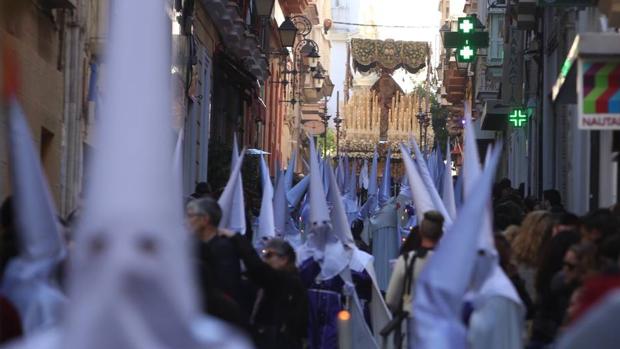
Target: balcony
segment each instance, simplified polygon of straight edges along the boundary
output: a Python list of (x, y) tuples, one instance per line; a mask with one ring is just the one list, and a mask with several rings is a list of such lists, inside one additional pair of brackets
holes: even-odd
[(446, 99), (451, 103), (456, 104), (462, 102), (465, 95), (465, 88), (467, 81), (467, 71), (458, 69), (456, 62), (450, 62), (449, 66), (446, 67), (445, 74), (444, 82), (446, 89)]
[(285, 15), (296, 14), (303, 13), (306, 8), (308, 5), (308, 0), (279, 0), (280, 5)]

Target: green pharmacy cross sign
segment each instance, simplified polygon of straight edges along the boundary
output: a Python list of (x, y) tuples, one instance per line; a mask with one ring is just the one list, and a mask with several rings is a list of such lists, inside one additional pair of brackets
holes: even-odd
[(488, 33), (480, 29), (483, 27), (475, 16), (467, 16), (458, 18), (458, 28), (457, 32), (449, 32), (444, 34), (444, 46), (450, 48), (456, 48), (457, 61), (465, 63), (474, 61), (476, 56), (476, 52), (478, 48), (488, 47), (489, 38)]
[(473, 49), (470, 43), (471, 35), (474, 31), (474, 24), (475, 18), (470, 16), (465, 17), (458, 18), (458, 32), (461, 37), (461, 44), (457, 48), (457, 61), (462, 62), (470, 62), (474, 60), (475, 56), (475, 49)]
[(445, 48), (452, 48), (456, 49), (456, 57), (458, 62), (466, 63), (473, 62), (476, 57), (477, 48), (485, 48), (489, 46), (489, 32), (483, 31), (483, 27), (475, 16), (467, 16), (458, 18), (458, 24), (457, 31), (443, 32), (443, 43)]
[(527, 123), (529, 116), (528, 110), (524, 108), (515, 108), (517, 109), (513, 109), (509, 115), (509, 120), (513, 125), (513, 127), (519, 127), (517, 128), (523, 127), (525, 123)]
[(475, 56), (475, 52), (469, 45), (467, 41), (464, 47), (458, 49), (458, 60), (461, 62), (470, 62), (473, 58)]
[(473, 32), (474, 26), (474, 21), (473, 17), (462, 17), (458, 19), (458, 31), (463, 34), (469, 34)]

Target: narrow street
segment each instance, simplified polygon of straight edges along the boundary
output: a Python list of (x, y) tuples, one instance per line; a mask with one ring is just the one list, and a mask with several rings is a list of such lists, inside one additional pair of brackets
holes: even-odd
[(0, 348), (107, 348), (408, 349), (431, 348), (516, 349), (618, 348), (620, 311), (620, 0), (0, 0)]

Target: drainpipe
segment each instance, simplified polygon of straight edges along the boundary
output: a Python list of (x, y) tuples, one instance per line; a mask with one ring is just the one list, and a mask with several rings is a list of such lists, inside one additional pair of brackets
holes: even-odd
[(76, 190), (79, 185), (78, 179), (81, 172), (80, 112), (81, 96), (81, 85), (82, 67), (80, 58), (81, 38), (80, 11), (83, 7), (78, 5), (75, 10), (65, 11), (65, 16), (64, 65), (63, 69), (64, 89), (63, 124), (61, 146), (62, 157), (61, 162), (61, 193), (60, 214), (64, 216), (70, 213), (74, 208), (76, 200)]

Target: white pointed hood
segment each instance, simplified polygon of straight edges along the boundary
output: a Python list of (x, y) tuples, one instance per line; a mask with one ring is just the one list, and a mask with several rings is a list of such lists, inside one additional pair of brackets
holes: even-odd
[(435, 210), (433, 202), (425, 184), (424, 183), (418, 169), (409, 155), (409, 151), (402, 143), (400, 147), (401, 149), (402, 157), (408, 179), (409, 185), (412, 191), (412, 198), (414, 203), (417, 220), (417, 222), (421, 222), (425, 213), (428, 211)]
[(184, 128), (181, 128), (178, 133), (176, 145), (174, 150), (173, 161), (173, 179), (177, 187), (176, 190), (176, 194), (181, 202), (179, 207), (182, 207), (183, 197), (183, 150), (184, 132)]
[(310, 211), (310, 219), (311, 229), (321, 229), (325, 227), (329, 227), (331, 225), (328, 208), (325, 199), (326, 195), (323, 186), (323, 174), (320, 168), (313, 139), (309, 136), (310, 142), (310, 180), (309, 189)]
[(378, 189), (377, 184), (378, 162), (378, 155), (376, 145), (374, 149), (373, 159), (371, 165), (371, 167), (368, 188), (368, 194), (369, 198), (372, 195), (377, 195), (377, 191)]
[(343, 188), (344, 191), (348, 190), (351, 173), (352, 173), (351, 168), (350, 160), (348, 155), (344, 157), (344, 184), (345, 188)]
[(332, 203), (332, 207), (330, 213), (330, 217), (332, 224), (332, 233), (351, 251), (350, 254), (344, 255), (340, 258), (347, 258), (350, 260), (349, 267), (356, 272), (360, 272), (364, 270), (368, 264), (374, 260), (372, 256), (358, 249), (356, 245), (350, 228), (342, 198), (334, 189), (338, 186), (330, 166), (328, 165), (330, 173), (330, 196), (328, 201)]
[[(473, 125), (468, 105), (466, 105), (465, 121), (466, 121), (464, 133), (465, 133), (464, 158), (463, 168), (465, 201), (478, 189), (476, 186), (476, 180), (481, 172), (481, 168)], [(497, 252), (493, 245), (491, 214), (487, 206), (482, 212), (481, 234), (478, 248), (486, 251), (490, 253), (485, 259), (484, 263), (478, 263), (474, 283), (474, 288), (478, 288), (486, 277), (491, 271), (492, 265), (497, 259)]]
[(302, 261), (310, 255), (321, 267), (321, 271), (318, 278), (322, 280), (326, 280), (334, 277), (339, 274), (347, 267), (349, 260), (341, 257), (347, 253), (343, 244), (332, 232), (332, 224), (326, 200), (326, 195), (323, 185), (323, 176), (319, 168), (319, 164), (313, 139), (309, 136), (310, 144), (310, 179), (309, 198), (310, 204), (309, 221), (307, 226), (308, 234), (306, 242), (301, 251)]
[(378, 156), (376, 146), (375, 147), (371, 167), (367, 195), (367, 200), (363, 205), (360, 210), (360, 216), (362, 219), (369, 218), (373, 215), (377, 207), (378, 201), (377, 175), (378, 161)]
[(454, 186), (452, 178), (452, 171), (451, 164), (452, 162), (450, 150), (450, 142), (448, 139), (447, 143), (446, 154), (446, 161), (445, 168), (443, 173), (442, 190), (442, 200), (446, 209), (453, 221), (456, 217), (456, 206), (455, 199)]
[(342, 193), (344, 192), (345, 188), (346, 174), (346, 170), (345, 166), (343, 162), (343, 158), (341, 155), (338, 159), (338, 164), (336, 172), (336, 179), (338, 184), (339, 192)]
[(391, 197), (391, 150), (389, 147), (388, 150), (385, 161), (381, 187), (379, 191), (378, 197), (378, 201), (379, 207), (383, 207), (387, 203)]
[(442, 187), (441, 188), (442, 179), (444, 164), (442, 160), (443, 158), (440, 149), (436, 146), (431, 153), (427, 162), (427, 164), (431, 178), (432, 178), (436, 191), (441, 191)]
[(364, 159), (364, 161), (362, 167), (360, 171), (359, 180), (359, 186), (364, 189), (368, 190), (369, 186), (368, 164), (368, 163), (367, 159)]
[[(472, 285), (478, 292), (474, 299), (474, 306), (481, 306), (488, 297), (496, 296), (500, 296), (508, 299), (519, 305), (524, 306), (520, 298), (516, 289), (499, 264), (499, 255), (495, 247), (492, 227), (491, 223), (492, 219), (492, 206), (489, 202), (484, 209), (483, 216), (484, 222), (479, 242), (478, 243), (478, 249), (485, 251), (484, 256), (478, 256), (474, 274), (474, 279)], [(491, 155), (491, 147), (488, 147), (485, 162), (485, 168), (489, 166)], [(499, 149), (501, 152), (501, 146), (497, 146)], [(484, 281), (479, 281), (484, 277)], [(525, 308), (521, 310), (525, 313)]]
[(342, 197), (336, 190), (338, 185), (330, 165), (327, 161), (326, 166), (328, 171), (329, 183), (330, 187), (328, 201), (331, 203), (330, 218), (332, 225), (332, 232), (341, 242), (350, 248), (355, 248), (355, 244), (345, 212)]
[(285, 187), (285, 191), (290, 191), (293, 186), (293, 179), (297, 157), (297, 150), (295, 149), (292, 154), (290, 159), (284, 176), (285, 176), (285, 183), (284, 181)]
[[(243, 149), (237, 160), (235, 165), (232, 168), (230, 176), (224, 190), (218, 199), (218, 203), (222, 211), (222, 217), (220, 221), (219, 228), (221, 228), (239, 232), (238, 227), (242, 224), (237, 221), (238, 211), (245, 212), (245, 208), (243, 202), (236, 201), (237, 182), (240, 178), (241, 174), (241, 169), (245, 153), (245, 149)], [(243, 219), (245, 222), (245, 217)]]
[(444, 218), (445, 223), (446, 227), (450, 226), (452, 222), (451, 216), (448, 213), (438, 192), (428, 168), (426, 163), (415, 139), (416, 138), (411, 138), (413, 147), (416, 157), (416, 162), (418, 165), (419, 173), (426, 188), (430, 196), (435, 210), (441, 213)]
[[(96, 150), (90, 171), (91, 179), (88, 183), (83, 215), (77, 231), (70, 278), (71, 306), (67, 308), (67, 326), (63, 330), (62, 347), (70, 349), (85, 348), (195, 348), (210, 347), (225, 338), (230, 348), (237, 337), (221, 330), (199, 338), (194, 330), (200, 315), (193, 268), (190, 263), (189, 233), (185, 231), (183, 218), (175, 203), (173, 177), (170, 167), (174, 145), (171, 129), (170, 52), (171, 27), (164, 0), (117, 1), (111, 2), (108, 49), (105, 56), (107, 75), (102, 111), (96, 130)], [(143, 61), (136, 57), (149, 57)]]
[[(357, 180), (356, 176), (355, 163), (352, 163), (349, 171), (346, 171), (349, 173), (347, 177), (345, 192), (343, 196), (344, 203), (348, 221), (350, 225), (358, 216), (359, 212), (359, 206), (357, 194)], [(344, 162), (348, 164), (348, 161)]]
[(356, 174), (355, 163), (352, 163), (350, 168), (348, 177), (347, 178), (345, 194), (345, 198), (349, 200), (353, 200), (357, 203), (357, 178)]
[(406, 174), (402, 176), (400, 185), (399, 194), (401, 196), (405, 198), (412, 199), (412, 193), (411, 188), (409, 184), (408, 176)]
[(62, 309), (66, 302), (66, 298), (58, 286), (52, 281), (55, 270), (66, 255), (66, 251), (57, 220), (56, 211), (40, 161), (38, 153), (35, 149), (28, 126), (15, 96), (11, 95), (9, 99), (9, 134), (8, 132), (11, 181), (13, 192), (13, 209), (16, 233), (19, 240), (19, 255), (9, 261), (6, 267), (0, 291), (15, 305), (20, 315), (24, 334), (30, 334), (38, 330), (55, 325), (59, 322)]
[(293, 208), (296, 208), (306, 193), (310, 183), (310, 175), (306, 176), (294, 186), (286, 193), (286, 196), (289, 206)]
[[(244, 235), (247, 229), (246, 224), (245, 205), (242, 174), (240, 171), (235, 178), (233, 195), (229, 213), (231, 216), (226, 228)], [(232, 176), (234, 167), (240, 159), (238, 148), (237, 136), (234, 132), (233, 141), (233, 145), (231, 163), (231, 178)]]
[(286, 195), (286, 180), (285, 175), (280, 175), (276, 184), (276, 188), (274, 193), (273, 202), (274, 220), (275, 234), (279, 237), (283, 237), (286, 233), (286, 224), (287, 220), (290, 215)]
[(467, 348), (466, 329), (461, 319), (461, 314), (464, 296), (470, 284), (474, 269), (482, 217), (479, 213), (483, 210), (490, 200), (491, 186), (501, 152), (495, 151), (492, 156), (488, 166), (475, 182), (477, 190), (466, 201), (454, 224), (449, 228), (418, 278), (415, 288), (415, 296), (413, 306), (413, 325), (412, 342), (416, 348), (440, 347), (445, 348)]
[(254, 245), (258, 247), (262, 241), (275, 237), (274, 209), (273, 206), (273, 189), (268, 168), (265, 161), (264, 156), (260, 155), (260, 162), (262, 185), (263, 192), (259, 217), (259, 224), (257, 234), (254, 235)]

